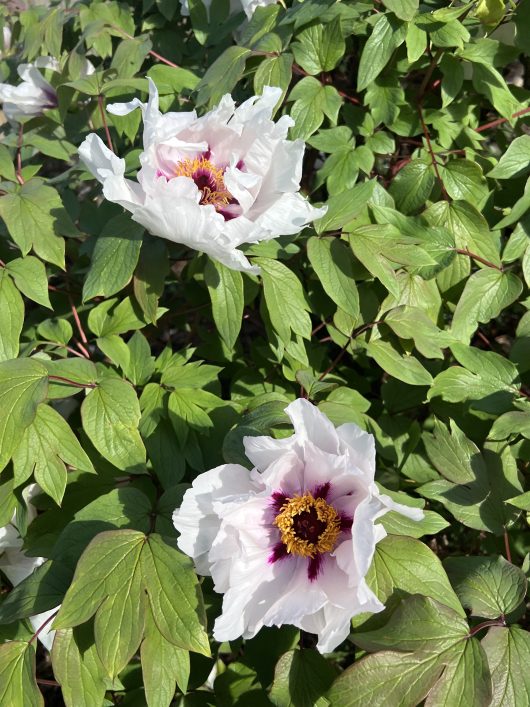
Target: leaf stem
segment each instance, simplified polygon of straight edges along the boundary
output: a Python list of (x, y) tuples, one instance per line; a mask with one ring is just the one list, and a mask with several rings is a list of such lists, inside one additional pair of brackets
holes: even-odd
[(56, 617), (59, 612), (58, 608), (53, 614), (46, 619), (43, 623), (36, 631), (31, 638), (30, 638), (28, 643), (31, 644), (38, 636), (48, 624), (52, 622), (52, 620)]
[(106, 118), (104, 104), (104, 98), (100, 93), (98, 96), (98, 102), (100, 113), (102, 120), (105, 132), (107, 143), (110, 150), (114, 152), (114, 149), (109, 129), (108, 124)]
[(510, 547), (509, 538), (508, 532), (506, 526), (504, 529), (504, 538), (505, 550), (506, 558), (508, 562), (512, 563), (511, 551)]
[(482, 132), (495, 127), (509, 121), (530, 113), (530, 107), (527, 107), (511, 115), (510, 118), (499, 118), (476, 128), (475, 127), (475, 132), (481, 133)]
[(361, 334), (373, 327), (381, 323), (382, 321), (379, 320), (363, 325), (353, 330), (340, 352), (324, 372), (319, 376), (318, 381), (322, 381), (326, 376), (334, 370), (343, 357), (351, 341)]
[(16, 178), (20, 185), (24, 185), (24, 179), (22, 175), (22, 164), (21, 151), (23, 143), (23, 123), (19, 127), (17, 142), (16, 163)]
[(49, 380), (51, 380), (64, 383), (68, 385), (82, 389), (89, 388), (93, 389), (97, 388), (97, 384), (93, 383), (80, 383), (67, 378), (62, 376), (52, 375), (48, 375)]
[(467, 637), (470, 638), (474, 636), (482, 630), (486, 628), (497, 626), (503, 627), (507, 626), (504, 617), (500, 617), (499, 619), (485, 621), (479, 624), (470, 630)]
[(486, 266), (497, 270), (501, 272), (505, 272), (502, 266), (499, 266), (466, 249), (460, 249), (456, 248), (455, 252), (462, 255), (465, 255), (481, 263)]
[[(153, 50), (148, 50), (148, 54), (156, 59), (161, 62), (171, 67), (176, 68), (181, 68), (177, 65), (164, 57)], [(111, 24), (110, 27), (116, 31), (120, 32), (126, 38), (131, 40), (135, 40), (136, 38), (123, 30), (123, 29), (117, 26)]]

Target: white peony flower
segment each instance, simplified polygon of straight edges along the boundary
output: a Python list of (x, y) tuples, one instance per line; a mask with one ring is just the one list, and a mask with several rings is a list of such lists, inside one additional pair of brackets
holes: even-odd
[(380, 612), (384, 607), (367, 585), (365, 577), (372, 561), (376, 544), (386, 535), (384, 527), (374, 522), (390, 510), (395, 510), (415, 520), (421, 520), (423, 513), (420, 509), (399, 505), (380, 493), (374, 481), (375, 465), (374, 437), (352, 423), (335, 428), (326, 416), (306, 400), (299, 399), (285, 408), (295, 428), (292, 437), (277, 440), (266, 436), (244, 438), (246, 456), (256, 466), (251, 472), (238, 464), (226, 464), (198, 476), (184, 496), (181, 507), (174, 512), (173, 521), (180, 534), (178, 543), (181, 550), (192, 557), (200, 574), (213, 576), (216, 591), (224, 594), (222, 615), (215, 621), (214, 636), (220, 642), (242, 637), (251, 638), (264, 626), (291, 624), (319, 636), (318, 649), (322, 652), (330, 652), (349, 635), (351, 617), (363, 612)]
[[(34, 570), (45, 562), (45, 558), (39, 557), (28, 557), (22, 550), (23, 542), (16, 525), (16, 515), (14, 515), (10, 523), (0, 529), (0, 569), (14, 587), (31, 574)], [(27, 503), (28, 524), (36, 515), (36, 511), (30, 499), (41, 491), (37, 484), (32, 484), (24, 490), (23, 495)], [(56, 611), (58, 607), (31, 617), (30, 622), (36, 632)], [(51, 621), (39, 634), (38, 638), (47, 649), (51, 651), (55, 632), (50, 630)]]
[[(256, 8), (260, 6), (265, 6), (275, 4), (278, 0), (230, 0), (230, 15), (243, 9), (248, 19), (251, 18)], [(181, 8), (181, 14), (184, 16), (189, 16), (189, 7), (188, 0), (180, 0)], [(203, 0), (203, 3), (208, 11), (212, 3), (212, 0)]]
[(109, 105), (108, 112), (124, 116), (139, 106), (142, 110), (144, 122), (144, 152), (140, 155), (141, 168), (136, 182), (124, 178), (125, 162), (108, 149), (96, 134), (89, 135), (78, 150), (85, 165), (103, 185), (103, 194), (109, 200), (121, 205), (132, 213), (132, 218), (153, 234), (204, 252), (233, 269), (259, 272), (236, 247), (242, 244), (269, 240), (281, 235), (295, 235), (307, 224), (325, 213), (325, 208), (315, 209), (299, 193), (304, 147), (303, 141), (286, 139), (292, 119), (284, 115), (275, 124), (270, 116), (281, 95), (281, 89), (266, 87), (261, 97), (252, 97), (236, 108), (230, 95), (225, 95), (215, 109), (198, 119), (195, 111), (159, 113), (157, 86), (149, 79), (149, 99), (146, 105), (136, 99), (129, 103)]
[(36, 116), (42, 114), (44, 110), (57, 107), (57, 95), (55, 89), (44, 77), (39, 69), (49, 69), (53, 71), (59, 71), (59, 63), (51, 57), (38, 57), (33, 64), (21, 64), (17, 70), (22, 82), (16, 86), (8, 84), (0, 84), (0, 103), (3, 103), (3, 111), (7, 119), (16, 122), (23, 118)]

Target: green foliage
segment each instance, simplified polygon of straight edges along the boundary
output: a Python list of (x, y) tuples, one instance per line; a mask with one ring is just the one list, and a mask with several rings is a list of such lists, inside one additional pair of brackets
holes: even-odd
[[(290, 0), (257, 7), (248, 19), (240, 2), (189, 0), (189, 16), (170, 0), (8, 3), (0, 9), (0, 25), (11, 29), (11, 42), (0, 41), (0, 82), (18, 84), (17, 67), (42, 55), (57, 58), (60, 69), (44, 72), (57, 94), (57, 105), (17, 123), (0, 118), (0, 521), (0, 573), (9, 568), (11, 553), (34, 571), (11, 587), (7, 572), (0, 576), (0, 705), (21, 706), (65, 703), (69, 707), (131, 705), (327, 707), (415, 705), (527, 707), (530, 690), (527, 578), (529, 573), (530, 453), (530, 88), (529, 67), (530, 1)], [(209, 578), (199, 581), (190, 560), (178, 551), (172, 513), (197, 475), (227, 462), (251, 466), (243, 451), (245, 436), (288, 436), (285, 406), (299, 396), (310, 398), (337, 425), (355, 423), (375, 436), (378, 482), (396, 502), (425, 510), (419, 523), (393, 511), (376, 521), (381, 536), (365, 580), (385, 607), (380, 613), (354, 615), (350, 636), (329, 656), (316, 652), (312, 636), (287, 626), (263, 628), (256, 637), (219, 645), (210, 633), (221, 604)], [(273, 117), (283, 120), (290, 140), (307, 141), (301, 174), (287, 173), (281, 151), (271, 156), (275, 179), (302, 183), (301, 195), (328, 211), (298, 234), (240, 246), (259, 274), (242, 273), (144, 229), (93, 180), (76, 154), (86, 134), (96, 132), (123, 160), (126, 179), (137, 180), (142, 148), (141, 111), (120, 115), (105, 112), (109, 104), (147, 98), (147, 76), (157, 84), (162, 112), (206, 114), (228, 92), (238, 104), (272, 85), (282, 89)], [(46, 611), (58, 611), (50, 663), (29, 620)], [(16, 548), (2, 554), (7, 535), (21, 535)]]

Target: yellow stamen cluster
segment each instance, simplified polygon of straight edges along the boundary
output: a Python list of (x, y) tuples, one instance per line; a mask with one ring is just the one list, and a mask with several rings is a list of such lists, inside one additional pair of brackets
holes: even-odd
[[(295, 496), (287, 500), (273, 522), (281, 532), (281, 540), (286, 547), (287, 552), (304, 557), (314, 558), (317, 553), (331, 552), (334, 548), (340, 531), (340, 517), (336, 510), (322, 498), (315, 498), (308, 492), (301, 496)], [(295, 522), (296, 516), (311, 513), (312, 510), (319, 522), (325, 525), (316, 542), (299, 537), (296, 531)]]
[(175, 171), (175, 176), (182, 176), (191, 178), (197, 183), (203, 175), (200, 173), (207, 173), (208, 177), (215, 186), (213, 189), (209, 186), (197, 184), (202, 193), (200, 203), (203, 205), (207, 204), (212, 205), (218, 210), (230, 203), (232, 196), (226, 188), (223, 177), (223, 170), (202, 156), (201, 158), (187, 159), (180, 161), (177, 165)]

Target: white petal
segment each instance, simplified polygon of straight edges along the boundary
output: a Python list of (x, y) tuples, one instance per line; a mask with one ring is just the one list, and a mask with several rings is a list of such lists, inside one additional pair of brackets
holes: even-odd
[(180, 535), (178, 542), (180, 549), (200, 564), (200, 570), (202, 574), (209, 574), (209, 563), (207, 556), (218, 532), (221, 524), (221, 520), (214, 510), (214, 502), (221, 499), (227, 502), (234, 497), (238, 498), (247, 495), (256, 489), (249, 475), (249, 471), (240, 465), (226, 464), (199, 475), (194, 481), (192, 487), (185, 493), (181, 507), (173, 513), (173, 522)]
[(243, 439), (245, 454), (252, 464), (260, 470), (264, 470), (271, 464), (284, 455), (286, 452), (291, 450), (294, 443), (293, 437), (289, 437), (284, 439), (277, 439), (267, 436), (245, 436)]
[[(298, 193), (284, 193), (274, 202), (267, 204), (267, 208), (255, 220), (256, 224), (268, 231), (272, 237), (283, 235), (296, 235), (309, 223), (323, 216), (327, 211), (327, 205), (320, 208), (314, 207)], [(256, 199), (255, 208), (259, 206), (259, 199)], [(252, 211), (247, 216), (252, 219)]]
[(103, 193), (108, 200), (121, 205), (133, 213), (142, 202), (142, 193), (139, 185), (124, 178), (125, 166), (125, 161), (117, 156), (105, 146), (101, 139), (95, 134), (90, 134), (79, 147), (79, 155), (87, 168), (103, 186)]
[(375, 449), (375, 439), (373, 435), (363, 430), (354, 423), (347, 423), (338, 427), (336, 431), (341, 441), (342, 450), (347, 453), (354, 464), (363, 471), (368, 481), (373, 481), (376, 465), (375, 458), (376, 454)]
[(335, 428), (329, 419), (314, 405), (307, 400), (300, 398), (290, 404), (285, 410), (292, 422), (296, 435), (301, 441), (307, 440), (324, 451), (333, 454), (337, 454), (339, 450), (339, 442)]
[(424, 517), (424, 511), (420, 508), (408, 506), (395, 502), (387, 495), (379, 495), (379, 499), (384, 505), (388, 511), (395, 511), (415, 521), (421, 521)]
[(382, 525), (375, 525), (375, 520), (387, 511), (377, 497), (367, 497), (355, 508), (355, 515), (351, 531), (351, 539), (340, 544), (333, 553), (337, 559), (337, 564), (350, 578), (351, 584), (359, 584), (366, 574), (371, 564), (375, 550), (376, 543), (380, 541), (386, 534)]

